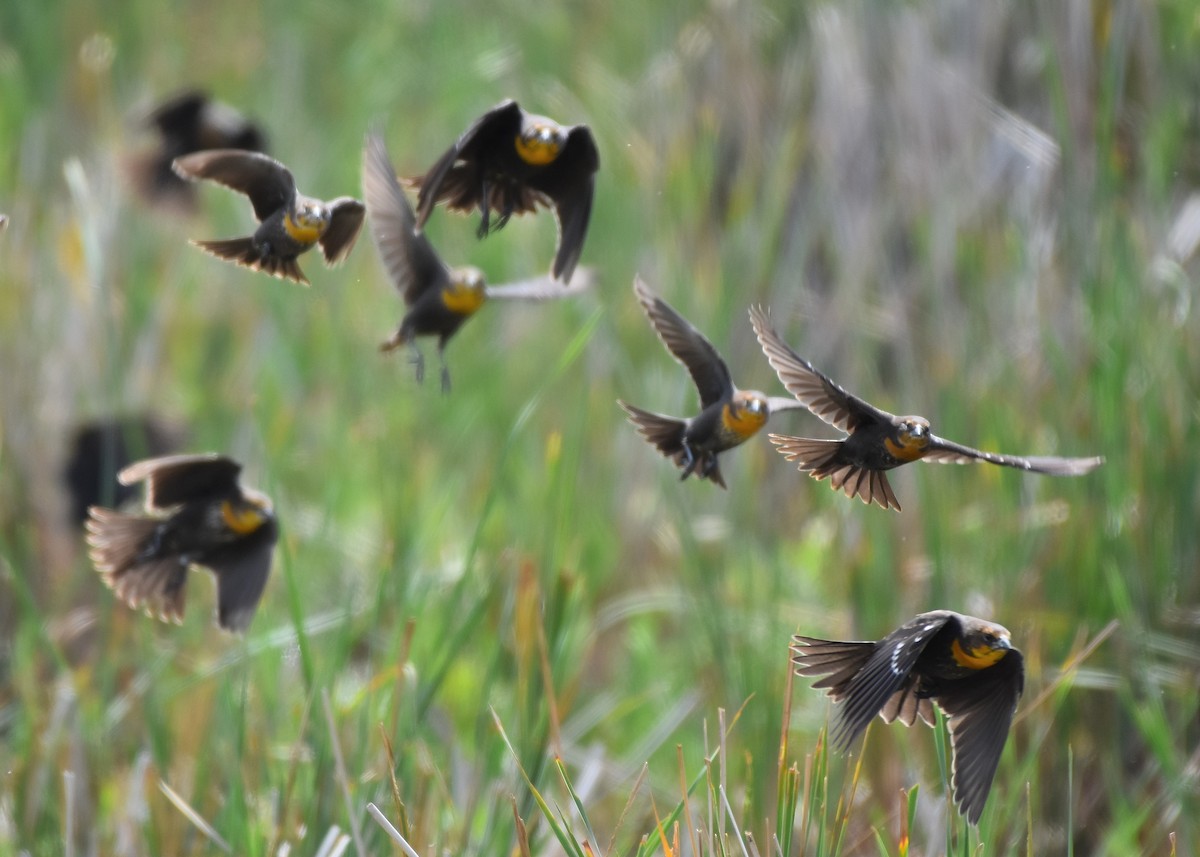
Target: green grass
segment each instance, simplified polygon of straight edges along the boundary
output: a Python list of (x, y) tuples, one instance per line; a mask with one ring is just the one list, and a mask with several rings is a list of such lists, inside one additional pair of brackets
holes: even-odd
[[(1200, 22), (1189, 2), (1127, 6), (989, 8), (941, 3), (812, 5), (742, 1), (661, 8), (624, 0), (562, 4), (497, 3), (179, 4), (58, 2), (0, 7), (0, 210), (11, 216), (0, 258), (0, 854), (220, 854), (223, 848), (180, 810), (186, 804), (236, 854), (323, 853), (401, 853), (366, 808), (372, 802), (417, 854), (1048, 854), (1190, 854), (1200, 847), (1196, 783), (1200, 482), (1200, 356), (1192, 256), (1165, 256), (1172, 227), (1200, 173), (1193, 82), (1200, 73)], [(149, 142), (136, 128), (137, 107), (196, 83), (265, 122), (273, 150), (313, 195), (357, 194), (363, 134), (378, 123), (402, 173), (422, 171), (472, 118), (502, 98), (595, 131), (603, 159), (584, 262), (599, 270), (599, 287), (572, 302), (487, 308), (448, 347), (454, 391), (416, 385), (406, 359), (376, 352), (403, 313), (366, 236), (342, 269), (305, 256), (309, 290), (236, 269), (191, 248), (185, 239), (234, 235), (251, 224), (244, 199), (204, 186), (195, 221), (158, 216), (124, 193), (120, 156)], [(615, 398), (678, 414), (696, 407), (688, 379), (653, 336), (629, 290), (635, 270), (717, 343), (741, 385), (781, 393), (747, 323), (746, 307), (766, 303), (787, 341), (853, 391), (890, 410), (927, 414), (940, 435), (1010, 453), (1105, 454), (1107, 465), (1082, 480), (1037, 478), (989, 467), (909, 466), (893, 477), (903, 514), (864, 507), (795, 472), (761, 437), (722, 458), (730, 490), (686, 482), (625, 424)], [(195, 577), (183, 626), (160, 625), (113, 602), (64, 519), (58, 473), (71, 427), (85, 417), (146, 408), (187, 426), (191, 449), (232, 453), (275, 502), (283, 530), (265, 600), (244, 640), (213, 628), (211, 584)], [(877, 723), (849, 757), (825, 753), (826, 698), (787, 674), (791, 633), (876, 639), (918, 612), (945, 606), (1005, 623), (1028, 660), (1027, 689), (979, 830), (968, 829), (945, 800), (947, 748), (941, 733)], [(478, 264), (495, 283), (547, 269), (556, 237), (550, 217), (522, 220), (477, 243), (474, 222), (437, 212), (428, 231), (448, 262)], [(787, 414), (770, 423), (779, 432), (833, 436), (815, 417)]]

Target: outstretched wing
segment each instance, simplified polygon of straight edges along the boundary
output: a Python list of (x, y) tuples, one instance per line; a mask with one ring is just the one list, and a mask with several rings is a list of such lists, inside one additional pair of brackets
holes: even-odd
[(635, 276), (634, 292), (661, 340), (678, 362), (688, 370), (699, 392), (702, 408), (733, 395), (734, 386), (728, 366), (708, 339), (673, 308), (654, 293), (639, 276)]
[(273, 549), (278, 535), (278, 527), (271, 519), (251, 535), (223, 548), (206, 553), (201, 563), (213, 572), (217, 580), (218, 598), (218, 624), (224, 629), (236, 632), (244, 631), (253, 617), (266, 585), (271, 565)]
[(338, 264), (346, 258), (355, 244), (361, 228), (365, 214), (365, 207), (361, 201), (344, 195), (326, 204), (330, 213), (330, 222), (325, 232), (319, 240), (326, 262), (331, 265)]
[(521, 129), (521, 110), (515, 101), (507, 99), (481, 116), (443, 154), (424, 176), (413, 181), (419, 186), (416, 227), (422, 228), (439, 200), (439, 195), (443, 182), (459, 159), (468, 160), (477, 157), (478, 151), (491, 146), (499, 138), (507, 136), (510, 144)]
[(873, 406), (848, 392), (793, 351), (779, 336), (771, 325), (768, 313), (760, 306), (752, 306), (749, 312), (754, 330), (766, 357), (785, 387), (814, 414), (840, 430), (850, 433), (866, 424), (894, 420), (894, 415)]
[(118, 473), (118, 481), (125, 486), (147, 481), (146, 507), (150, 510), (163, 510), (194, 499), (223, 494), (234, 494), (239, 491), (237, 479), (242, 468), (239, 462), (222, 455), (210, 453), (162, 456), (135, 462)]
[(1022, 457), (981, 451), (934, 435), (930, 437), (929, 451), (921, 460), (940, 463), (970, 464), (981, 461), (1037, 473), (1060, 476), (1082, 476), (1104, 463), (1104, 457), (1071, 458), (1059, 457)]
[(215, 181), (248, 196), (253, 206), (256, 217), (260, 222), (291, 202), (295, 198), (296, 188), (293, 176), (283, 164), (262, 153), (237, 149), (217, 149), (202, 151), (176, 158), (172, 165), (176, 173), (187, 180), (207, 179)]
[(367, 136), (363, 157), (363, 193), (373, 239), (387, 274), (409, 306), (424, 292), (430, 289), (440, 289), (451, 279), (451, 273), (423, 233), (418, 232), (414, 213), (398, 181), (382, 137), (375, 132)]
[(977, 824), (981, 816), (1024, 685), (1024, 666), (1021, 651), (1011, 649), (999, 662), (967, 678), (945, 683), (947, 688), (934, 691), (934, 701), (947, 715), (953, 750), (952, 779), (955, 801), (972, 824)]
[(564, 282), (569, 281), (579, 259), (590, 219), (594, 190), (594, 176), (599, 167), (599, 155), (594, 138), (586, 124), (571, 127), (562, 151), (558, 157), (541, 172), (530, 178), (530, 185), (553, 200), (559, 228), (558, 247), (552, 270), (553, 275)]
[(594, 285), (594, 271), (590, 268), (582, 268), (569, 286), (565, 286), (559, 281), (551, 277), (543, 276), (501, 285), (486, 285), (486, 294), (489, 299), (544, 300), (575, 296)]

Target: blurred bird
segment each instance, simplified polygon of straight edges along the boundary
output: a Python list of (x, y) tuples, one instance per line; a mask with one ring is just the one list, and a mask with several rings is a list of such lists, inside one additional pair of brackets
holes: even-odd
[(62, 472), (62, 479), (70, 499), (70, 520), (81, 527), (87, 519), (89, 508), (94, 505), (107, 505), (118, 508), (138, 494), (134, 486), (120, 484), (117, 479), (118, 472), (137, 459), (162, 455), (174, 449), (181, 439), (181, 432), (151, 414), (142, 414), (134, 417), (106, 417), (81, 423), (76, 428), (70, 443), (68, 458)]
[(8, 216), (0, 213), (0, 231), (6, 228), (8, 224)]
[(741, 444), (759, 431), (773, 412), (806, 407), (794, 399), (768, 396), (758, 391), (738, 389), (734, 384), (728, 366), (708, 339), (668, 304), (652, 292), (639, 275), (634, 281), (634, 292), (660, 339), (679, 363), (688, 370), (700, 394), (701, 412), (692, 418), (682, 419), (647, 411), (619, 400), (619, 404), (645, 439), (683, 470), (681, 480), (696, 472), (701, 479), (708, 479), (725, 488), (725, 482), (719, 468), (718, 454)]
[(367, 137), (363, 158), (363, 190), (373, 238), (388, 276), (402, 295), (408, 309), (398, 329), (380, 348), (386, 352), (408, 344), (412, 349), (418, 383), (424, 378), (424, 358), (415, 345), (415, 337), (437, 335), (442, 389), (448, 392), (450, 380), (444, 357), (445, 344), (469, 318), (489, 299), (545, 300), (573, 295), (589, 287), (592, 278), (590, 271), (583, 269), (573, 285), (565, 289), (548, 276), (498, 287), (485, 285), (482, 272), (472, 267), (451, 269), (440, 258), (424, 234), (418, 231), (414, 213), (398, 181), (382, 138), (375, 133)]
[[(475, 121), (423, 176), (407, 180), (418, 189), (417, 228), (421, 230), (438, 202), (445, 201), (450, 209), (467, 213), (478, 205), (482, 216), (477, 236), (484, 238), (492, 228), (501, 229), (513, 214), (533, 213), (539, 205), (554, 208), (559, 228), (558, 248), (552, 268), (553, 277), (568, 283), (580, 257), (591, 212), (595, 174), (599, 167), (599, 156), (593, 136), (586, 125), (564, 126), (546, 117), (525, 113), (514, 100), (506, 100)], [(499, 213), (495, 223), (490, 219), (493, 212)]]
[(232, 631), (244, 631), (253, 617), (267, 581), (278, 530), (269, 497), (237, 483), (241, 465), (230, 458), (214, 454), (169, 456), (144, 460), (123, 469), (117, 477), (124, 486), (146, 481), (146, 516), (130, 515), (97, 506), (90, 508), (87, 526), (91, 559), (107, 585), (132, 608), (141, 607), (165, 621), (181, 622), (184, 613), (186, 576), (190, 565), (203, 566), (214, 574), (217, 583), (219, 627)]
[(281, 163), (260, 153), (228, 149), (196, 152), (174, 160), (174, 170), (182, 177), (195, 180), (210, 179), (248, 196), (260, 225), (252, 237), (192, 242), (211, 254), (243, 266), (304, 284), (309, 282), (296, 261), (297, 256), (320, 243), (327, 265), (333, 266), (344, 260), (351, 250), (359, 234), (365, 210), (361, 201), (344, 195), (326, 203), (299, 193), (292, 173)]
[(191, 185), (172, 172), (172, 163), (177, 158), (197, 151), (227, 148), (266, 152), (266, 137), (261, 128), (229, 105), (212, 100), (206, 92), (194, 88), (177, 94), (165, 100), (144, 118), (143, 123), (157, 132), (160, 141), (152, 150), (135, 156), (129, 163), (129, 171), (135, 188), (148, 202), (171, 202), (190, 210), (195, 204), (195, 194)]
[(928, 420), (919, 416), (897, 416), (877, 408), (846, 391), (789, 348), (771, 327), (768, 315), (761, 307), (752, 307), (749, 315), (763, 350), (783, 385), (812, 413), (849, 435), (841, 440), (823, 440), (772, 434), (769, 439), (788, 460), (798, 462), (798, 469), (819, 480), (829, 477), (831, 486), (851, 497), (858, 496), (867, 504), (874, 502), (884, 508), (902, 509), (884, 472), (916, 460), (962, 464), (980, 461), (1054, 476), (1076, 476), (1086, 474), (1104, 462), (1103, 457), (1075, 458), (1049, 457), (1019, 457), (981, 451), (932, 435)]
[(831, 738), (835, 747), (844, 752), (877, 714), (888, 724), (898, 719), (910, 727), (918, 716), (931, 727), (935, 722), (931, 705), (936, 704), (947, 717), (952, 746), (952, 781), (955, 803), (973, 825), (979, 822), (1024, 684), (1023, 654), (1011, 645), (1009, 631), (995, 623), (945, 610), (922, 613), (878, 642), (838, 642), (797, 635), (792, 640), (792, 658), (796, 673), (802, 676), (827, 676), (812, 686), (826, 689), (835, 702), (842, 703)]

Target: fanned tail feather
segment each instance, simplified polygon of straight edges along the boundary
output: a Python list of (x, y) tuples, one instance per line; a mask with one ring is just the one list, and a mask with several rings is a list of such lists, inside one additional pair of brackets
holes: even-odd
[(812, 439), (772, 434), (768, 437), (781, 454), (790, 461), (795, 462), (799, 471), (808, 472), (814, 479), (821, 480), (829, 478), (831, 486), (852, 498), (857, 497), (868, 505), (873, 502), (885, 509), (900, 511), (901, 507), (884, 471), (864, 468), (843, 462), (840, 458), (844, 441)]
[(178, 556), (142, 557), (148, 542), (161, 522), (153, 518), (125, 514), (100, 507), (91, 507), (86, 526), (90, 557), (106, 585), (112, 589), (118, 598), (133, 608), (143, 607), (147, 613), (166, 621), (181, 621), (184, 609), (184, 589), (187, 567)]
[(619, 400), (618, 404), (627, 412), (630, 421), (642, 436), (668, 458), (685, 457), (683, 438), (686, 427), (685, 421), (644, 410)]
[(289, 280), (305, 285), (309, 285), (309, 281), (300, 268), (295, 257), (283, 257), (272, 254), (263, 255), (255, 245), (252, 238), (214, 240), (192, 240), (194, 245), (215, 256), (253, 270), (261, 271), (277, 278)]
[[(619, 400), (618, 404), (627, 412), (630, 421), (647, 441), (656, 447), (662, 455), (670, 459), (681, 469), (688, 468), (688, 452), (683, 444), (687, 423), (683, 420), (647, 411)], [(684, 477), (693, 473), (703, 479), (707, 479), (726, 489), (726, 484), (720, 471), (716, 453), (700, 451), (694, 452), (695, 458), (691, 471), (685, 470)]]

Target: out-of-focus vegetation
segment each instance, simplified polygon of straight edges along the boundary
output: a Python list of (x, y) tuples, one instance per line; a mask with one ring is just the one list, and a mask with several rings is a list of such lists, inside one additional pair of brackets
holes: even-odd
[[(390, 839), (364, 811), (374, 801), (420, 855), (570, 851), (586, 838), (596, 854), (663, 853), (904, 853), (976, 853), (1166, 854), (1200, 849), (1200, 635), (1200, 339), (1195, 307), (1200, 165), (1200, 16), (1191, 2), (845, 3), (425, 2), (60, 2), (0, 5), (0, 266), (0, 854), (184, 854), (223, 850), (178, 808), (186, 802), (234, 854), (318, 853), (336, 852), (391, 853)], [(454, 392), (416, 385), (405, 357), (376, 352), (403, 312), (365, 235), (346, 265), (333, 271), (307, 256), (308, 290), (232, 267), (189, 247), (187, 238), (236, 236), (252, 224), (246, 200), (209, 185), (193, 220), (150, 211), (128, 192), (123, 159), (152, 143), (137, 117), (158, 99), (197, 84), (261, 121), (303, 191), (327, 198), (357, 191), (363, 134), (380, 126), (401, 171), (420, 173), (473, 118), (505, 96), (564, 122), (590, 123), (602, 150), (596, 204), (583, 262), (599, 269), (600, 286), (580, 299), (539, 306), (488, 306), (449, 346)], [(741, 385), (782, 393), (753, 339), (745, 308), (763, 301), (793, 346), (853, 391), (892, 411), (925, 413), (943, 437), (1022, 454), (1106, 455), (1107, 465), (1082, 480), (1040, 478), (991, 467), (910, 466), (895, 473), (902, 515), (864, 507), (795, 472), (761, 437), (724, 457), (728, 493), (679, 475), (623, 422), (616, 397), (670, 413), (696, 407), (690, 381), (653, 336), (629, 291), (635, 270), (719, 344)], [(183, 627), (161, 625), (115, 603), (87, 562), (58, 480), (72, 426), (87, 417), (148, 410), (186, 429), (192, 450), (223, 450), (247, 463), (247, 481), (272, 495), (284, 530), (264, 603), (244, 640), (215, 630), (209, 580), (195, 577)], [(861, 755), (825, 757), (819, 740), (830, 706), (788, 672), (791, 633), (875, 639), (920, 611), (944, 606), (1005, 623), (1028, 659), (1027, 690), (979, 831), (948, 812), (934, 732), (874, 725)], [(551, 217), (525, 218), (478, 243), (475, 221), (436, 212), (428, 233), (451, 264), (474, 263), (495, 283), (547, 269), (556, 239)], [(813, 416), (786, 413), (770, 426), (788, 433), (835, 436)]]

